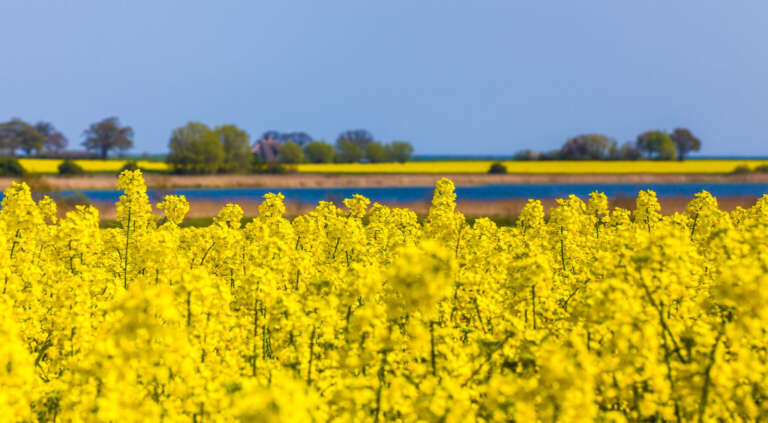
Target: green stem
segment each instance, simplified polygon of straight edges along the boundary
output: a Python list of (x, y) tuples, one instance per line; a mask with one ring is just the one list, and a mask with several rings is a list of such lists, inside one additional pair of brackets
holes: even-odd
[(199, 265), (202, 266), (207, 256), (211, 250), (215, 245), (215, 240), (207, 249), (202, 257)]
[(308, 387), (311, 383), (312, 368), (314, 351), (315, 341), (316, 329), (314, 326), (313, 328), (310, 341), (309, 359), (308, 361), (307, 382)]
[(716, 358), (716, 351), (724, 331), (724, 322), (709, 353), (709, 362), (705, 370), (704, 375), (705, 377), (699, 405), (698, 418), (699, 423), (703, 423), (708, 400), (709, 388), (711, 384), (711, 370), (714, 365)]
[(129, 206), (128, 211), (128, 218), (126, 228), (126, 240), (125, 245), (124, 264), (123, 268), (124, 272), (124, 289), (128, 290), (127, 285), (127, 274), (128, 258), (129, 252), (128, 254), (130, 236), (131, 214), (131, 209)]
[(657, 304), (652, 295), (647, 285), (641, 280), (640, 282), (646, 294), (647, 299), (648, 299), (652, 306), (657, 312), (659, 316), (660, 324), (662, 328), (669, 336), (674, 348), (673, 352), (677, 355), (681, 362), (686, 363), (690, 361), (685, 359), (680, 351), (680, 347), (666, 322), (664, 318), (664, 314), (662, 308)]
[(381, 399), (383, 390), (385, 383), (386, 369), (385, 369), (387, 362), (387, 350), (381, 350), (381, 360), (380, 367), (378, 373), (378, 378), (379, 382), (376, 393), (376, 403), (375, 412), (374, 423), (378, 423), (381, 413)]
[(338, 247), (340, 241), (340, 237), (338, 237), (336, 242), (334, 248), (332, 255), (332, 260), (336, 258), (335, 257)]
[(532, 306), (532, 310), (533, 330), (537, 329), (536, 318), (536, 299), (535, 284), (531, 286), (531, 296)]
[(564, 244), (564, 238), (563, 240), (564, 232), (564, 228), (562, 227), (560, 228), (561, 234), (560, 244), (561, 248), (561, 259), (562, 267), (563, 271), (566, 271), (565, 257)]
[(434, 328), (435, 322), (431, 321), (430, 324), (430, 333), (431, 355), (431, 363), (432, 373), (435, 377), (437, 373), (436, 366), (436, 360), (435, 343), (435, 339)]
[(254, 299), (253, 318), (253, 342), (252, 371), (252, 375), (256, 377), (257, 368), (257, 364), (258, 352), (257, 348), (258, 330), (258, 299)]
[[(667, 370), (667, 376), (669, 383), (671, 392), (674, 394), (676, 392), (676, 388), (674, 382), (672, 371), (672, 366), (670, 361), (670, 357), (671, 353), (668, 346), (667, 341), (667, 334), (662, 333), (663, 346), (665, 353), (664, 359)], [(676, 419), (676, 423), (681, 423), (682, 419), (681, 419), (679, 403), (676, 397), (673, 397), (674, 407)]]
[(191, 327), (191, 317), (192, 319), (191, 310), (191, 291), (188, 291), (187, 300), (186, 298), (187, 312), (187, 328)]
[(690, 237), (692, 240), (693, 238), (696, 227), (699, 214), (697, 213), (694, 217), (694, 219), (691, 230)]
[(458, 257), (458, 253), (461, 239), (461, 235), (463, 231), (463, 226), (458, 232), (456, 245), (455, 250), (455, 256)]
[(486, 333), (486, 329), (483, 321), (479, 307), (479, 305), (476, 297), (473, 297), (472, 300), (474, 304), (476, 313), (483, 332), (484, 333)]
[(13, 259), (14, 254), (16, 245), (18, 244), (18, 240), (20, 233), (20, 229), (17, 229), (14, 239), (10, 253), (10, 259)]

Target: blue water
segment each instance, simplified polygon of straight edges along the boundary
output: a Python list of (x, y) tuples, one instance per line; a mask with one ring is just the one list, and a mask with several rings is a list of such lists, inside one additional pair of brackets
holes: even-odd
[[(571, 194), (584, 198), (594, 191), (604, 192), (608, 197), (623, 196), (635, 197), (640, 190), (653, 189), (659, 197), (675, 196), (690, 197), (704, 189), (717, 197), (734, 196), (759, 197), (768, 192), (768, 183), (659, 183), (657, 184), (512, 184), (457, 187), (456, 192), (459, 200), (482, 200), (563, 198)], [(398, 202), (429, 201), (432, 197), (433, 187), (347, 187), (343, 188), (248, 188), (204, 189), (200, 188), (157, 190), (149, 190), (151, 201), (160, 201), (165, 194), (185, 195), (188, 200), (233, 201), (254, 201), (261, 200), (264, 194), (271, 192), (281, 192), (289, 202), (315, 203), (319, 201), (336, 201), (351, 197), (355, 194), (360, 194), (374, 201), (383, 202)], [(112, 190), (80, 190), (90, 201), (116, 202), (122, 192)], [(58, 195), (66, 195), (74, 192), (59, 192)]]

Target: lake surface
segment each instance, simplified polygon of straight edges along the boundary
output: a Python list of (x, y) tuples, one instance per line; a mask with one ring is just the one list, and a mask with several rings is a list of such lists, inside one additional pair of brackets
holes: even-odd
[[(768, 192), (768, 183), (658, 183), (656, 184), (509, 184), (456, 187), (457, 199), (462, 200), (489, 201), (509, 199), (548, 198), (562, 198), (572, 194), (584, 198), (594, 191), (604, 192), (609, 197), (624, 196), (635, 197), (640, 190), (653, 189), (659, 197), (691, 197), (704, 189), (717, 197), (736, 196), (757, 198)], [(360, 194), (374, 201), (383, 202), (404, 202), (427, 201), (432, 198), (434, 187), (386, 187), (302, 188), (221, 188), (207, 189), (197, 188), (158, 190), (149, 190), (151, 201), (161, 201), (165, 194), (185, 195), (188, 200), (204, 200), (220, 202), (255, 201), (261, 200), (264, 194), (271, 192), (281, 192), (288, 202), (315, 203), (319, 201), (337, 201)], [(90, 201), (116, 202), (122, 192), (113, 190), (80, 190)], [(60, 195), (70, 194), (74, 191), (62, 191)]]

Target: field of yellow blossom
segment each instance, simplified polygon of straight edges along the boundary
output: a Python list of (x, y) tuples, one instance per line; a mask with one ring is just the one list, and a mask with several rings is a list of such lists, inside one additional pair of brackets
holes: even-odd
[(168, 196), (156, 206), (165, 217), (154, 217), (141, 171), (121, 173), (117, 186), (125, 192), (117, 205), (118, 228), (100, 229), (97, 209), (82, 205), (59, 220), (55, 203), (47, 197), (35, 203), (26, 184), (15, 184), (6, 190), (0, 215), (0, 411), (3, 421), (205, 422), (232, 421), (259, 422), (592, 422), (766, 421), (768, 408), (768, 195), (747, 210), (719, 211), (716, 199), (704, 191), (691, 200), (686, 213), (662, 216), (654, 192), (640, 191), (634, 210), (609, 209), (606, 196), (594, 192), (586, 201), (570, 196), (545, 213), (540, 201), (530, 200), (514, 226), (499, 227), (486, 218), (469, 225), (456, 209), (453, 183), (445, 178), (437, 182), (429, 215), (422, 223), (413, 211), (382, 206), (360, 196), (346, 199), (342, 208), (323, 201), (312, 211), (288, 221), (281, 194), (267, 194), (256, 218), (241, 227), (242, 209), (235, 204), (226, 205), (208, 228), (179, 228), (190, 206), (183, 197)]
[[(768, 160), (711, 159), (711, 160), (662, 161), (650, 160), (620, 161), (575, 161), (506, 161), (502, 162), (509, 173), (518, 174), (715, 174), (729, 174), (739, 167), (752, 170), (760, 166), (768, 166)], [(419, 174), (468, 174), (487, 173), (493, 161), (415, 161), (403, 163), (361, 163), (299, 164), (297, 168), (299, 172), (316, 173), (343, 173), (362, 174), (366, 173)]]
[[(23, 158), (18, 161), (27, 172), (35, 174), (54, 174), (58, 173), (58, 166), (64, 161), (60, 159), (45, 159)], [(82, 167), (85, 172), (96, 173), (119, 172), (128, 161), (126, 160), (72, 160), (77, 164)], [(157, 171), (167, 171), (171, 168), (163, 162), (141, 160), (136, 163), (142, 169)]]
[[(739, 168), (754, 170), (760, 166), (768, 166), (768, 160), (712, 159), (708, 160), (664, 161), (647, 160), (625, 161), (503, 161), (509, 174), (561, 174), (565, 175), (590, 174), (728, 174)], [(346, 174), (486, 174), (493, 162), (481, 160), (469, 161), (415, 161), (403, 163), (328, 163), (324, 164), (306, 163), (294, 165), (298, 173)], [(57, 174), (61, 159), (37, 159), (23, 158), (18, 160), (27, 172), (35, 174)], [(123, 160), (74, 160), (88, 173), (112, 173), (120, 171), (127, 161)], [(166, 172), (171, 170), (167, 163), (159, 161), (138, 161), (138, 166), (143, 169), (155, 172)]]

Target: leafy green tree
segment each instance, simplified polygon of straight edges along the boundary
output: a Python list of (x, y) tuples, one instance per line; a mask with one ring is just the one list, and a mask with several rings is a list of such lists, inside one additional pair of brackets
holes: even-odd
[(39, 153), (41, 152), (45, 143), (45, 136), (35, 129), (35, 127), (17, 118), (15, 118), (10, 121), (0, 125), (0, 147), (10, 155), (14, 155), (16, 149), (21, 149), (28, 156), (34, 152)]
[(224, 150), (218, 134), (203, 123), (197, 122), (190, 122), (184, 126), (174, 130), (169, 143), (170, 153), (167, 157), (167, 161), (177, 173), (213, 173), (221, 168), (224, 158)]
[(118, 117), (109, 117), (93, 124), (82, 133), (85, 139), (82, 145), (88, 150), (98, 152), (102, 159), (106, 159), (110, 151), (116, 150), (123, 151), (129, 149), (133, 146), (133, 139), (134, 133), (131, 127), (127, 126), (121, 126)]
[(413, 146), (409, 142), (401, 141), (393, 141), (385, 147), (388, 155), (388, 160), (403, 163), (409, 161), (414, 151)]
[(347, 163), (358, 162), (362, 160), (365, 154), (362, 146), (358, 143), (354, 141), (346, 139), (339, 139), (337, 142), (337, 153), (336, 158), (338, 162)]
[(677, 156), (677, 152), (675, 144), (671, 137), (666, 132), (658, 130), (651, 130), (653, 131), (648, 131), (638, 136), (636, 144), (638, 150), (645, 153), (650, 158), (661, 160), (675, 160)]
[(369, 143), (365, 146), (365, 157), (372, 163), (378, 163), (387, 161), (388, 155), (386, 150), (384, 146), (378, 142), (374, 141)]
[(701, 147), (701, 141), (691, 133), (688, 129), (682, 128), (676, 128), (670, 136), (674, 142), (676, 146), (679, 160), (683, 160), (691, 151), (699, 151)]
[(281, 163), (292, 164), (297, 164), (303, 162), (304, 158), (302, 148), (297, 144), (291, 141), (283, 143), (279, 148), (278, 153), (278, 158)]
[(234, 125), (224, 125), (216, 128), (215, 130), (220, 140), (224, 155), (222, 166), (222, 170), (226, 172), (244, 173), (250, 171), (252, 156), (248, 134)]
[(313, 141), (304, 146), (304, 154), (308, 161), (312, 163), (329, 163), (333, 161), (335, 156), (335, 151), (333, 146), (321, 141)]
[(671, 138), (667, 137), (666, 139), (662, 139), (662, 141), (659, 145), (657, 157), (655, 157), (659, 160), (677, 160), (677, 150), (675, 145)]

